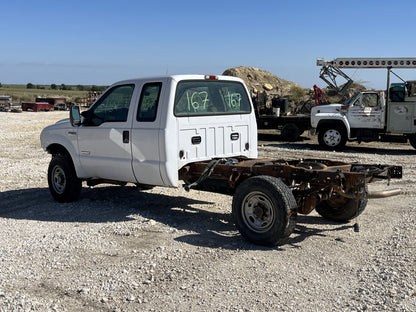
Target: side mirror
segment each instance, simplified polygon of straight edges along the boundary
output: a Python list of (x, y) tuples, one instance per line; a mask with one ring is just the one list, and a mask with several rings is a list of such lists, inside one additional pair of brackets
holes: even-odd
[(79, 106), (72, 106), (70, 110), (70, 122), (73, 127), (82, 125), (81, 124), (81, 118)]

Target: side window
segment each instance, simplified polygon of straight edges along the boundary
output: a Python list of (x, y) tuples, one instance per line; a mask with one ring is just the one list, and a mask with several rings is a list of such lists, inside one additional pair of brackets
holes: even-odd
[(377, 107), (378, 105), (378, 95), (374, 93), (365, 93), (367, 94), (363, 94), (362, 103), (365, 107)]
[(361, 98), (359, 97), (353, 102), (353, 106), (358, 106), (358, 107), (362, 104), (360, 102)]
[(129, 85), (117, 86), (107, 91), (105, 95), (96, 103), (92, 109), (92, 122), (98, 124), (105, 122), (122, 122), (127, 121), (128, 111), (129, 111), (130, 103), (134, 88), (133, 84)]
[(144, 85), (142, 91), (140, 98), (138, 112), (137, 117), (137, 121), (144, 121), (150, 122), (156, 120), (157, 110), (160, 95), (162, 83), (149, 83)]

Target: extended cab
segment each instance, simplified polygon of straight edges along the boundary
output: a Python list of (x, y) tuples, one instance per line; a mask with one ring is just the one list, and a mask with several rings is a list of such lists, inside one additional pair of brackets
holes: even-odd
[[(232, 210), (236, 225), (244, 237), (257, 244), (276, 245), (289, 236), (293, 230), (297, 213), (307, 214), (316, 208), (321, 215), (331, 220), (347, 221), (359, 215), (365, 209), (367, 198), (375, 195), (367, 191), (366, 183), (380, 179), (401, 178), (401, 167), (384, 165), (354, 165), (326, 160), (285, 160), (257, 159), (257, 130), (254, 110), (246, 87), (240, 78), (221, 76), (187, 75), (176, 75), (120, 81), (109, 87), (89, 109), (81, 113), (77, 106), (71, 109), (69, 118), (47, 127), (41, 132), (41, 146), (52, 155), (48, 170), (48, 182), (50, 191), (54, 199), (60, 202), (69, 202), (79, 199), (83, 181), (92, 186), (102, 183), (124, 184), (133, 183), (142, 188), (153, 186), (178, 187), (183, 180), (186, 189), (197, 188), (234, 195)], [(399, 192), (394, 190), (374, 194), (381, 197), (395, 195)]]
[(92, 183), (104, 180), (163, 186), (178, 186), (178, 169), (191, 162), (206, 160), (216, 157), (231, 157), (236, 156), (257, 157), (257, 137), (255, 117), (244, 85), (240, 80), (231, 77), (223, 78), (186, 75), (182, 76), (160, 77), (121, 81), (114, 84), (86, 111), (81, 113), (82, 122), (78, 116), (74, 127), (69, 120), (65, 120), (45, 129), (41, 136), (42, 146), (52, 153), (64, 147), (71, 157), (78, 178), (87, 180)]

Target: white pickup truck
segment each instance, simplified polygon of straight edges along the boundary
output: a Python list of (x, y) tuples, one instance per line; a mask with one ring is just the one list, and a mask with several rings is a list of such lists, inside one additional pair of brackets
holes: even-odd
[(400, 178), (402, 170), (399, 166), (350, 164), (326, 160), (285, 160), (257, 159), (257, 132), (255, 115), (249, 94), (242, 80), (234, 77), (194, 75), (175, 75), (121, 81), (111, 85), (89, 109), (81, 113), (77, 106), (71, 109), (69, 118), (47, 127), (41, 133), (41, 145), (52, 157), (48, 170), (48, 185), (53, 198), (59, 202), (71, 202), (79, 199), (83, 181), (92, 186), (102, 183), (121, 184), (132, 183), (143, 189), (152, 186), (178, 187), (183, 180), (186, 189), (196, 188), (233, 195), (232, 213), (237, 227), (245, 238), (256, 244), (269, 245), (279, 244), (290, 235), (294, 228), (297, 213), (307, 214), (316, 208), (319, 213), (326, 218), (337, 221), (347, 221), (357, 216), (364, 210), (368, 197), (397, 195), (396, 189), (371, 194), (366, 187), (367, 182), (381, 179)]

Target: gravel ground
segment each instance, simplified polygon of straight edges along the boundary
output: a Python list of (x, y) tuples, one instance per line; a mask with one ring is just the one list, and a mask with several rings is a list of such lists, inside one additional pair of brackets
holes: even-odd
[[(266, 133), (260, 136), (260, 156), (290, 159), (317, 157), (369, 163), (385, 163), (403, 165), (404, 179), (391, 182), (390, 188), (402, 188), (403, 196), (370, 200), (366, 210), (359, 219), (360, 233), (353, 232), (353, 223), (339, 224), (327, 221), (314, 212), (307, 216), (299, 216), (295, 231), (284, 245), (274, 248), (265, 248), (248, 243), (237, 233), (230, 216), (232, 197), (197, 191), (188, 193), (181, 189), (156, 188), (141, 192), (132, 187), (117, 187), (106, 185), (83, 189), (81, 200), (75, 203), (59, 204), (52, 200), (47, 187), (46, 170), (51, 157), (40, 148), (39, 135), (43, 127), (67, 116), (67, 112), (24, 113), (0, 113), (0, 311), (371, 311), (416, 311), (416, 217), (414, 184), (416, 180), (415, 152), (409, 145), (380, 143), (352, 144), (342, 153), (318, 151), (316, 138), (307, 136), (291, 145), (276, 141), (276, 137)], [(370, 189), (387, 189), (385, 182), (370, 184)]]

